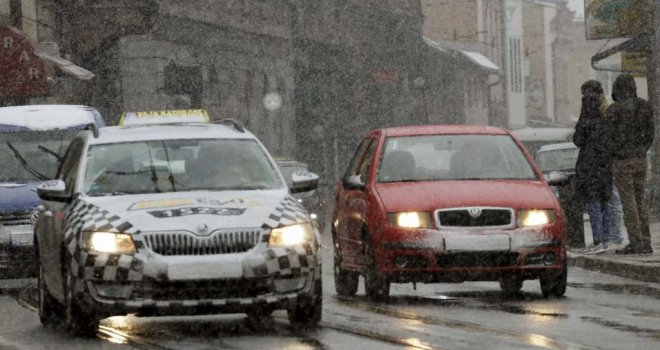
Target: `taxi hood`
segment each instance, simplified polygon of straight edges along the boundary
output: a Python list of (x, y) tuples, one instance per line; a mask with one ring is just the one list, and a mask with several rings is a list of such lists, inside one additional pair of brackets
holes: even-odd
[(85, 205), (104, 218), (91, 224), (85, 223), (85, 230), (94, 225), (97, 230), (105, 225), (111, 227), (132, 227), (128, 232), (171, 231), (179, 230), (195, 232), (201, 228), (207, 229), (211, 232), (218, 229), (241, 228), (256, 228), (273, 227), (309, 221), (307, 213), (288, 193), (285, 188), (280, 190), (203, 192), (169, 193), (95, 197), (82, 196), (78, 198), (80, 208), (73, 212), (85, 211)]
[(504, 207), (516, 209), (558, 209), (558, 204), (553, 194), (543, 182), (534, 180), (464, 180), (460, 181), (436, 181), (393, 183), (377, 183), (376, 188), (387, 212), (420, 211), (432, 211), (443, 208), (478, 206), (489, 207)]

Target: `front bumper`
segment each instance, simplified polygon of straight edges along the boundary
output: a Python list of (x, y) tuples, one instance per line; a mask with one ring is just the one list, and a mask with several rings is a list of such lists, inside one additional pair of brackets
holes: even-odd
[[(295, 248), (276, 248), (237, 254), (185, 257), (164, 257), (153, 253), (141, 252), (135, 255), (117, 255), (83, 253), (85, 262), (78, 279), (77, 288), (84, 304), (99, 314), (108, 316), (135, 313), (144, 316), (187, 315), (243, 312), (256, 308), (279, 309), (292, 307), (300, 297), (315, 296), (314, 285), (321, 280), (320, 254), (302, 246)], [(206, 267), (206, 272), (186, 267), (196, 261), (198, 266)], [(226, 265), (239, 264), (241, 271)]]
[(392, 227), (375, 248), (375, 255), (377, 270), (393, 282), (430, 282), (496, 281), (505, 276), (515, 276), (525, 279), (534, 279), (544, 275), (559, 273), (566, 263), (566, 256), (563, 238), (540, 229), (521, 229), (485, 232), (420, 230), (404, 231)]

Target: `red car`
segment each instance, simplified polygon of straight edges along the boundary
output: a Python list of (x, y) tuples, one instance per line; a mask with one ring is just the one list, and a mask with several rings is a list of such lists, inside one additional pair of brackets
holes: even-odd
[[(368, 133), (361, 142), (342, 181), (336, 186), (332, 230), (335, 256), (334, 269), (336, 292), (341, 295), (353, 295), (357, 292), (359, 275), (364, 275), (366, 295), (373, 300), (387, 300), (391, 283), (423, 282), (499, 281), (503, 292), (514, 293), (520, 290), (525, 279), (539, 279), (543, 295), (560, 297), (565, 293), (567, 280), (566, 243), (566, 220), (558, 202), (534, 161), (521, 143), (506, 130), (493, 127), (465, 125), (437, 125), (433, 126), (414, 126), (379, 129)], [(560, 176), (549, 181), (558, 185), (567, 179)]]

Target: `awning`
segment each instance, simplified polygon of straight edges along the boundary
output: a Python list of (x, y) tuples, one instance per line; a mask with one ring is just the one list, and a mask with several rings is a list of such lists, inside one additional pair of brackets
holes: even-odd
[(61, 57), (46, 52), (40, 49), (38, 45), (31, 42), (25, 34), (16, 28), (3, 25), (0, 29), (0, 97), (19, 97), (24, 98), (46, 96), (50, 95), (50, 88), (54, 78), (54, 66), (69, 75), (81, 80), (88, 80), (94, 77), (93, 73)]
[(607, 71), (621, 72), (624, 70), (618, 69), (614, 69), (603, 67), (598, 67), (597, 63), (607, 58), (612, 55), (622, 52), (628, 51), (635, 52), (650, 52), (651, 42), (650, 34), (645, 33), (636, 36), (628, 40), (596, 54), (591, 59), (591, 65), (594, 70)]
[(495, 74), (499, 74), (500, 68), (484, 55), (477, 51), (465, 50), (461, 46), (459, 49), (458, 43), (452, 42), (444, 42), (440, 43), (425, 37), (423, 39), (428, 46), (444, 54), (448, 54), (454, 57), (454, 58), (466, 61), (489, 73)]
[(495, 73), (499, 72), (500, 68), (489, 59), (481, 53), (472, 51), (460, 51), (462, 54), (475, 64), (488, 71)]

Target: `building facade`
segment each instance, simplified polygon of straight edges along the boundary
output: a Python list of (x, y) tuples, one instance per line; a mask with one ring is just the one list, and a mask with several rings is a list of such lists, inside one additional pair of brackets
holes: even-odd
[(452, 67), (449, 71), (453, 76), (453, 81), (444, 83), (449, 85), (449, 93), (460, 91), (459, 95), (453, 97), (462, 102), (455, 113), (460, 121), (464, 123), (506, 126), (507, 124), (504, 88), (505, 84), (502, 44), (503, 28), (502, 0), (471, 0), (461, 1), (421, 0), (424, 14), (424, 35), (431, 42), (431, 46), (445, 51), (445, 57), (440, 61)]

